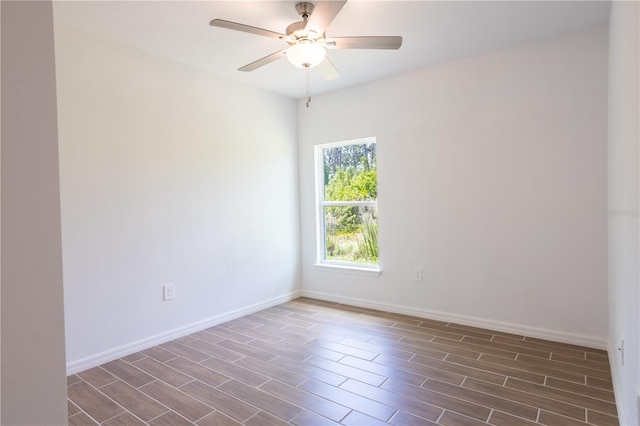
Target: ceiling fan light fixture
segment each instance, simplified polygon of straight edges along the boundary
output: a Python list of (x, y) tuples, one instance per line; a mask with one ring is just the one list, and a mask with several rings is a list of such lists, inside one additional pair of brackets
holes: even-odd
[(326, 50), (322, 45), (310, 42), (301, 42), (293, 45), (286, 50), (287, 59), (294, 65), (301, 68), (310, 68), (319, 65), (326, 58)]

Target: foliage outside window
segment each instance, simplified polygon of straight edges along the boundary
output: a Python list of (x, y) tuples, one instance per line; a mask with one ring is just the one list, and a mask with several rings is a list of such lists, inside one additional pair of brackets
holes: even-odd
[(376, 153), (375, 137), (359, 140), (316, 146), (316, 155), (318, 188), (317, 192), (318, 206), (318, 253), (319, 263), (370, 268), (377, 268), (378, 264), (377, 178)]

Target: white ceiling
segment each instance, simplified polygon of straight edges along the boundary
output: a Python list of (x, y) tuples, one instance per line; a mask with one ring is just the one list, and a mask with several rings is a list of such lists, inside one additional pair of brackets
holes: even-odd
[[(336, 80), (324, 81), (316, 70), (312, 70), (312, 93), (320, 94), (436, 64), (539, 40), (608, 23), (610, 3), (597, 1), (401, 1), (350, 0), (328, 28), (326, 37), (372, 35), (401, 35), (404, 42), (400, 50), (330, 50), (328, 55), (342, 75)], [(239, 67), (286, 47), (284, 41), (208, 26), (209, 21), (215, 17), (284, 33), (289, 24), (299, 19), (294, 7), (296, 1), (217, 1), (139, 1), (54, 1), (55, 25), (69, 25), (165, 57), (213, 72), (219, 75), (295, 99), (303, 98), (305, 94), (305, 72), (283, 59), (248, 73), (236, 71)]]

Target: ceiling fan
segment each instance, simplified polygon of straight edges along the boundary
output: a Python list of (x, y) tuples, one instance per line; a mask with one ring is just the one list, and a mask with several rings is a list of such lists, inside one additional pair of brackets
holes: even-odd
[(307, 107), (310, 101), (309, 90), (309, 69), (318, 66), (318, 70), (327, 81), (341, 76), (339, 72), (326, 56), (326, 49), (399, 49), (402, 43), (402, 36), (376, 36), (326, 37), (325, 31), (343, 7), (347, 0), (318, 0), (315, 6), (308, 2), (300, 2), (295, 5), (295, 9), (302, 20), (291, 24), (286, 29), (284, 34), (248, 25), (215, 18), (209, 22), (211, 26), (245, 32), (267, 37), (280, 39), (286, 42), (289, 46), (239, 68), (238, 70), (248, 72), (254, 70), (286, 56), (293, 65), (307, 69)]

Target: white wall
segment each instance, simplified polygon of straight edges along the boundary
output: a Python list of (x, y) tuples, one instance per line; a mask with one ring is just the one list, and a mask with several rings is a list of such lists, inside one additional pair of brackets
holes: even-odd
[[(315, 97), (308, 109), (299, 101), (298, 108), (303, 282), (305, 294), (345, 302), (467, 322), (605, 348), (607, 336), (606, 193), (607, 28), (602, 27), (564, 37), (444, 64), (347, 90)], [(313, 145), (370, 136), (378, 137), (380, 256), (383, 271), (380, 277), (357, 276), (315, 269), (315, 231)], [(412, 282), (412, 266), (424, 267), (424, 283)]]
[[(74, 371), (250, 310), (288, 299), (299, 290), (300, 280), (295, 102), (105, 40), (58, 26), (56, 30), (56, 62), (58, 74), (61, 192), (68, 371)], [(175, 301), (162, 302), (162, 285), (175, 283)]]
[[(640, 395), (640, 295), (639, 262), (639, 153), (640, 112), (639, 103), (639, 49), (639, 20), (640, 8), (637, 2), (616, 2), (612, 4), (610, 20), (609, 71), (608, 189), (608, 209), (612, 214), (608, 219), (610, 331), (610, 359), (621, 425), (638, 424), (637, 399)], [(625, 362), (623, 366), (618, 347), (624, 338)]]
[(2, 333), (1, 386), (2, 394), (0, 424), (5, 425), (65, 425), (67, 416), (61, 239), (55, 80), (52, 2), (4, 2), (0, 4), (1, 14), (1, 58), (2, 62), (1, 91), (2, 118), (1, 173), (2, 186), (1, 203), (2, 234), (1, 241), (2, 264), (1, 313)]

